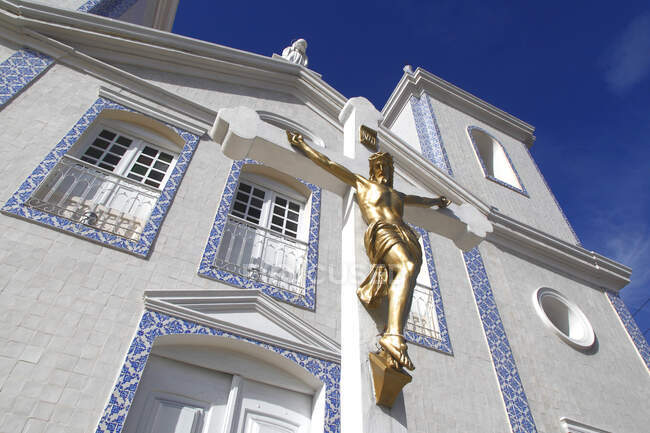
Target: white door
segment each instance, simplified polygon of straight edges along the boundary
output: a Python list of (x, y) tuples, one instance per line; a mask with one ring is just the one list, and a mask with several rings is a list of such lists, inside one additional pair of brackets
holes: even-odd
[(312, 397), (304, 394), (249, 380), (244, 380), (242, 386), (241, 401), (239, 414), (234, 416), (236, 427), (230, 431), (234, 433), (308, 433), (312, 409)]
[(219, 432), (232, 383), (232, 376), (161, 357), (151, 354), (149, 358), (138, 386), (136, 394), (125, 423), (124, 433), (186, 433)]
[(308, 433), (312, 409), (312, 396), (251, 380), (169, 359), (152, 354), (149, 358), (124, 426), (124, 433)]

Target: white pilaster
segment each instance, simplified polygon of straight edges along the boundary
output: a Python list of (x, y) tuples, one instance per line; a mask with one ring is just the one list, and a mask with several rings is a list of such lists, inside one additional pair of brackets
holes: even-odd
[[(377, 349), (377, 336), (383, 331), (386, 313), (385, 307), (369, 313), (357, 298), (356, 290), (370, 268), (363, 243), (363, 238), (366, 228), (355, 200), (354, 190), (350, 189), (344, 197), (342, 241), (342, 267), (343, 275), (341, 287), (342, 330), (341, 345), (341, 429), (343, 433), (372, 432), (407, 432), (404, 398), (399, 396), (391, 410), (376, 405), (369, 364), (368, 353)], [(346, 157), (362, 162), (372, 152), (360, 143), (359, 128), (363, 125), (376, 130), (381, 120), (381, 115), (366, 98), (351, 98), (338, 116), (344, 128), (344, 152)]]

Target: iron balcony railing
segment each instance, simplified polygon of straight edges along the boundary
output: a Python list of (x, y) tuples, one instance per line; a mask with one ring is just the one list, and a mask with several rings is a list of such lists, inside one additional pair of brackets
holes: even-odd
[(256, 225), (229, 214), (214, 262), (213, 267), (223, 270), (290, 291), (299, 295), (305, 295), (307, 254), (308, 246), (305, 242)]
[(69, 156), (65, 155), (51, 171), (43, 183), (27, 202), (30, 207), (133, 240), (138, 239), (160, 195), (160, 191), (156, 189)]
[[(427, 336), (441, 341), (441, 336), (438, 327), (437, 317), (432, 288), (419, 285), (415, 285), (410, 313), (407, 320), (406, 329), (420, 335)], [(423, 268), (422, 272), (428, 271)]]

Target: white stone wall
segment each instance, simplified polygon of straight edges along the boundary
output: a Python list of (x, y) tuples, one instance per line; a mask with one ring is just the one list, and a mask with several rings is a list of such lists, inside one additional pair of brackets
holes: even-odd
[[(146, 260), (19, 219), (0, 214), (0, 432), (93, 432), (115, 381), (143, 309), (142, 294), (147, 289), (194, 289), (227, 287), (220, 283), (199, 277), (197, 270), (231, 164), (222, 154), (215, 143), (204, 137), (198, 147), (161, 229), (150, 258)], [(0, 155), (5, 162), (0, 169), (0, 200), (3, 204), (97, 98), (100, 81), (60, 65), (55, 65), (0, 112)], [(339, 310), (339, 295), (336, 284), (329, 281), (326, 273), (319, 273), (315, 313), (281, 304), (332, 338), (337, 339), (340, 334), (338, 317), (331, 312)], [(333, 267), (335, 276), (340, 265), (339, 250), (331, 243), (339, 238), (337, 228), (340, 224), (340, 198), (324, 192), (320, 239), (320, 263), (323, 268)], [(312, 124), (303, 108), (302, 117), (306, 124)], [(271, 109), (272, 103), (261, 104)]]
[(396, 118), (390, 129), (403, 140), (412, 148), (417, 152), (422, 153), (422, 149), (420, 143), (417, 133), (413, 112), (410, 103), (406, 103), (402, 108), (399, 115)]
[[(488, 275), (539, 432), (554, 432), (560, 429), (559, 418), (566, 417), (612, 432), (644, 433), (650, 423), (650, 413), (647, 409), (647, 403), (650, 399), (650, 375), (605, 294), (598, 289), (501, 250), (492, 244), (484, 243), (481, 247)], [(576, 350), (564, 342), (545, 325), (535, 311), (532, 296), (539, 287), (549, 287), (557, 290), (581, 309), (592, 324), (597, 338), (596, 348), (587, 352)]]
[[(454, 175), (454, 180), (487, 204), (498, 208), (500, 212), (566, 241), (571, 243), (575, 241), (570, 229), (539, 174), (530, 156), (522, 143), (492, 127), (460, 111), (434, 99), (430, 98), (443, 141)], [(502, 144), (528, 193), (529, 197), (523, 195), (486, 178), (467, 132), (468, 126), (478, 126), (493, 136)], [(408, 118), (404, 112), (411, 106), (408, 101), (401, 115), (393, 126), (402, 138), (407, 139), (416, 136), (414, 120)], [(558, 163), (567, 163), (565, 160)]]

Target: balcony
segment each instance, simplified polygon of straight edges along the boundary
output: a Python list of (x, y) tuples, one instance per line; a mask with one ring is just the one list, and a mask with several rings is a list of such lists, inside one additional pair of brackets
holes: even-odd
[(229, 214), (223, 233), (216, 256), (212, 265), (219, 270), (223, 270), (280, 288), (302, 296), (305, 294), (307, 254), (308, 247), (307, 243), (248, 222)]
[[(441, 340), (441, 336), (438, 327), (437, 317), (432, 289), (423, 285), (417, 284), (414, 289), (411, 310), (406, 325), (406, 329), (420, 335), (433, 338), (437, 340)], [(424, 268), (421, 272), (428, 272)]]
[(65, 155), (47, 177), (39, 188), (26, 203), (30, 207), (132, 240), (138, 240), (160, 195), (159, 190), (124, 177), (69, 156)]

